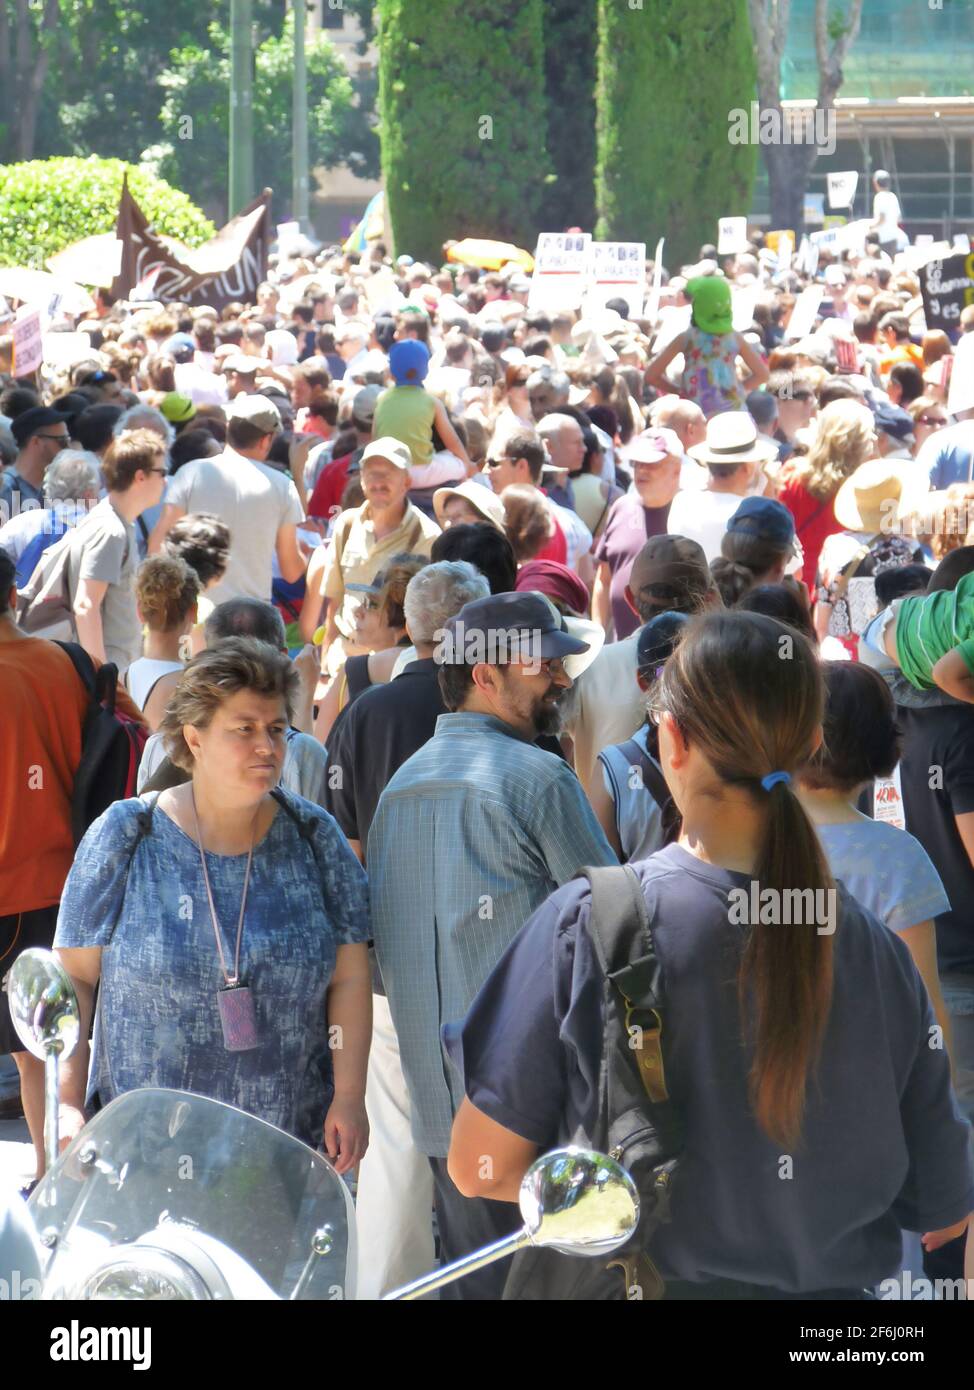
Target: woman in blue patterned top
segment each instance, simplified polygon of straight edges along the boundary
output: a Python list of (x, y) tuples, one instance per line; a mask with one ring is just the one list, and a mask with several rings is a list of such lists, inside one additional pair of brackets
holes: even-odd
[(371, 989), (366, 946), (370, 931), (366, 876), (330, 814), (277, 786), (298, 674), (285, 656), (255, 639), (231, 638), (205, 651), (186, 667), (161, 726), (170, 758), (193, 775), (191, 781), (148, 800), (119, 801), (91, 826), (80, 846), (62, 897), (55, 946), (78, 991), (85, 1040), (96, 981), (101, 985), (87, 1095), (88, 1047), (82, 1044), (63, 1069), (61, 1138), (72, 1139), (84, 1123), (84, 1105), (96, 1095), (103, 1106), (120, 1093), (143, 1087), (180, 1088), (233, 1104), (326, 1151), (340, 1173), (351, 1169), (364, 1154), (368, 1139), (364, 1092), (371, 1024)]

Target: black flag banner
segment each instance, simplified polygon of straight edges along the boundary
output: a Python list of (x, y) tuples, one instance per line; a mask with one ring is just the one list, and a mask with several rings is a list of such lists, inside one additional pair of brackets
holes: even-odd
[(268, 251), (271, 238), (270, 204), (272, 193), (268, 190), (222, 228), (215, 238), (193, 250), (156, 233), (131, 193), (126, 179), (122, 190), (116, 234), (122, 245), (120, 271), (111, 288), (115, 298), (127, 299), (136, 296), (165, 303), (175, 301), (191, 305), (207, 304), (218, 310), (235, 301), (255, 303), (257, 287), (266, 279)]

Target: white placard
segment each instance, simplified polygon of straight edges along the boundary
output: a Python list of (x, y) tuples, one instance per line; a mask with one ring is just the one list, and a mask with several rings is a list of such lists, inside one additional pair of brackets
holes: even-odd
[(731, 255), (743, 253), (748, 248), (747, 217), (724, 217), (719, 219), (718, 230), (718, 255)]
[(87, 333), (79, 331), (70, 332), (51, 332), (43, 335), (43, 363), (49, 367), (56, 368), (67, 367), (92, 355), (91, 339)]
[(37, 307), (23, 306), (17, 314), (12, 328), (13, 344), (13, 375), (18, 378), (30, 375), (43, 363), (43, 341), (41, 327), (41, 313)]
[(535, 252), (535, 264), (528, 297), (528, 308), (533, 311), (551, 311), (576, 309), (581, 305), (589, 275), (591, 235), (587, 233), (540, 233)]
[(743, 332), (750, 328), (754, 320), (754, 311), (760, 291), (758, 284), (741, 287), (732, 287), (732, 324), (734, 332)]
[(593, 242), (589, 246), (590, 283), (585, 298), (585, 313), (595, 315), (604, 308), (608, 300), (621, 297), (626, 300), (631, 316), (642, 317), (646, 289), (645, 272), (645, 243), (615, 242)]
[(827, 174), (828, 201), (830, 208), (852, 208), (858, 185), (859, 176), (858, 171), (849, 171), (831, 172)]
[(819, 255), (818, 247), (812, 242), (808, 236), (803, 236), (794, 263), (795, 270), (809, 278), (814, 276), (817, 270)]
[(871, 226), (870, 219), (859, 219), (857, 221), (811, 233), (810, 239), (820, 250), (827, 250), (838, 256), (847, 251), (862, 251), (865, 243), (865, 236)]
[(657, 244), (654, 255), (654, 276), (652, 288), (646, 304), (645, 317), (651, 324), (655, 324), (659, 311), (662, 292), (663, 254), (665, 238), (661, 237)]
[(808, 336), (811, 332), (822, 301), (822, 285), (814, 284), (805, 288), (799, 295), (794, 306), (785, 335), (786, 340), (799, 340)]
[(873, 809), (873, 819), (893, 825), (902, 830), (906, 829), (900, 770), (898, 763), (891, 776), (887, 778), (876, 778), (874, 782)]
[(794, 252), (794, 240), (791, 231), (782, 231), (779, 237), (777, 255), (777, 267), (779, 272), (785, 272), (791, 269)]
[(969, 237), (965, 234), (956, 234), (953, 239), (952, 250), (955, 253), (960, 253), (966, 255), (970, 253), (971, 247)]
[(807, 223), (821, 225), (824, 220), (824, 204), (825, 194), (805, 192), (803, 203), (803, 220)]

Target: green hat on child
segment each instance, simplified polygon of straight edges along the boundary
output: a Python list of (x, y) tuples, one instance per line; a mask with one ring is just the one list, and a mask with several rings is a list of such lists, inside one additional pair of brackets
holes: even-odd
[(704, 332), (716, 335), (730, 334), (733, 330), (731, 293), (728, 281), (720, 276), (701, 276), (688, 282), (687, 290), (692, 302), (692, 323)]

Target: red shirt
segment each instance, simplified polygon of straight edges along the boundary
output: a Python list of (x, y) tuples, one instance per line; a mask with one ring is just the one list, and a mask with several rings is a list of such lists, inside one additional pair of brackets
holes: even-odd
[(815, 583), (820, 554), (825, 541), (829, 536), (845, 529), (836, 519), (834, 509), (834, 498), (824, 500), (813, 497), (787, 464), (780, 474), (778, 500), (788, 508), (794, 518), (797, 536), (804, 550), (804, 567), (796, 577), (804, 581), (811, 591)]
[(550, 512), (554, 526), (554, 533), (541, 550), (533, 558), (537, 560), (550, 560), (567, 566), (567, 544), (563, 530), (554, 514)]
[(334, 460), (323, 468), (308, 505), (308, 516), (328, 520), (337, 515), (340, 508), (341, 498), (347, 483), (350, 463), (353, 456), (350, 452), (338, 460)]

